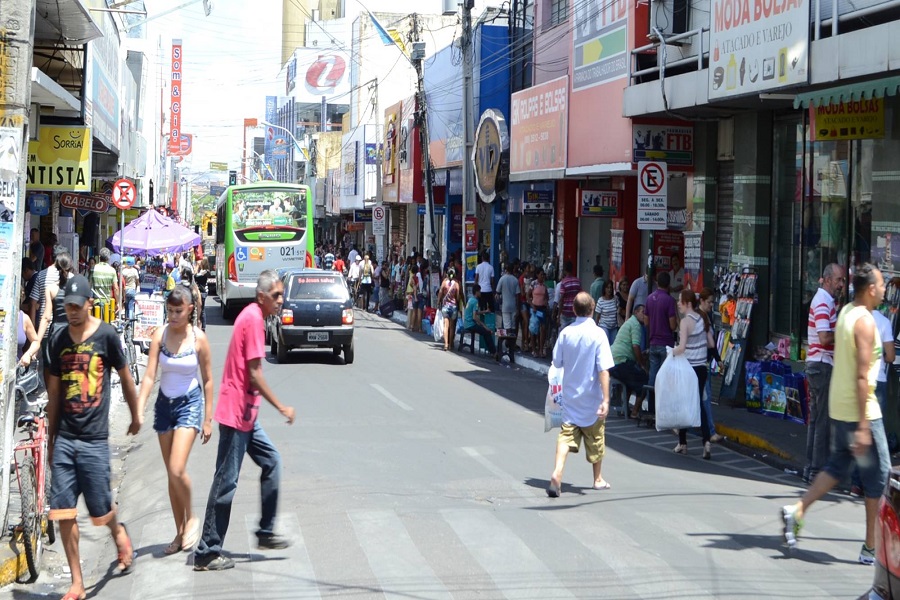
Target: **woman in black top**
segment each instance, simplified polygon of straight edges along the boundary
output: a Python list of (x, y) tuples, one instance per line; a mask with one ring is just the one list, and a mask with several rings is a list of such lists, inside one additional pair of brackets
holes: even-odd
[(205, 257), (200, 260), (198, 272), (194, 276), (194, 281), (200, 293), (201, 301), (199, 313), (199, 319), (201, 330), (206, 331), (205, 303), (208, 295), (208, 280), (210, 276), (208, 259)]

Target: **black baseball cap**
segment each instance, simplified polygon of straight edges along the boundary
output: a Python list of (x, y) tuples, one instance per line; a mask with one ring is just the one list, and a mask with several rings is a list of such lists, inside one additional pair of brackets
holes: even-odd
[(66, 283), (64, 288), (65, 294), (65, 304), (73, 304), (80, 307), (84, 305), (87, 300), (92, 297), (92, 292), (89, 281), (83, 276), (76, 275), (69, 278)]

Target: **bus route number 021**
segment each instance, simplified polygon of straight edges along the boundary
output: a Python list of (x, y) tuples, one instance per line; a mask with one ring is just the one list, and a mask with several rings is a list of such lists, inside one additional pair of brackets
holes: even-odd
[(302, 249), (295, 246), (284, 246), (280, 248), (280, 253), (283, 258), (302, 258)]

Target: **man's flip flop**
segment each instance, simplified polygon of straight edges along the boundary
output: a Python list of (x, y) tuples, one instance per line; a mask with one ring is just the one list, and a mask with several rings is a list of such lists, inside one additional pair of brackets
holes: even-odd
[(606, 490), (611, 489), (611, 485), (606, 481), (604, 480), (599, 483), (595, 483), (593, 486), (594, 491), (595, 490)]
[(558, 498), (560, 494), (560, 492), (559, 488), (551, 484), (547, 489), (547, 495), (552, 498)]

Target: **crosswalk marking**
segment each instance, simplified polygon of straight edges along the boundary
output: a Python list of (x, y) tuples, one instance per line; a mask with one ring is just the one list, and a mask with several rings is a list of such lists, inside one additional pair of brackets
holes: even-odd
[(508, 600), (531, 599), (569, 599), (574, 597), (562, 584), (556, 576), (532, 551), (519, 537), (493, 515), (483, 510), (459, 509), (447, 509), (440, 512), (477, 561), (491, 577), (495, 584)]
[(473, 459), (503, 482), (508, 482), (515, 494), (524, 499), (533, 500), (535, 497), (534, 493), (523, 488), (521, 482), (486, 458), (479, 450), (473, 447), (463, 447), (462, 450), (465, 454)]
[(402, 409), (406, 411), (412, 411), (413, 409), (411, 406), (400, 400), (394, 396), (379, 384), (372, 383), (371, 386), (386, 398), (396, 405)]
[[(193, 597), (193, 578), (191, 554), (183, 552), (168, 556), (163, 554), (163, 549), (175, 538), (175, 529), (169, 510), (159, 513), (155, 519), (142, 527), (139, 538), (133, 537), (135, 548), (154, 548), (153, 555), (138, 557), (133, 575), (134, 579), (131, 596), (133, 598), (145, 597), (147, 590), (154, 590), (153, 597), (162, 600), (176, 600)], [(164, 581), (165, 587), (159, 584)], [(134, 531), (129, 532), (134, 535)]]
[(309, 557), (297, 516), (294, 512), (279, 515), (276, 526), (279, 534), (288, 538), (292, 545), (285, 550), (258, 550), (256, 534), (260, 515), (247, 514), (244, 519), (247, 537), (250, 548), (250, 569), (253, 587), (258, 598), (284, 598), (316, 600), (320, 598), (315, 572)]
[[(453, 598), (420, 553), (401, 520), (394, 511), (379, 510), (377, 511), (350, 511), (349, 516), (358, 540), (373, 572), (378, 580), (382, 591), (386, 598), (420, 598), (424, 600), (448, 600)], [(385, 544), (385, 540), (390, 540), (390, 544)]]

